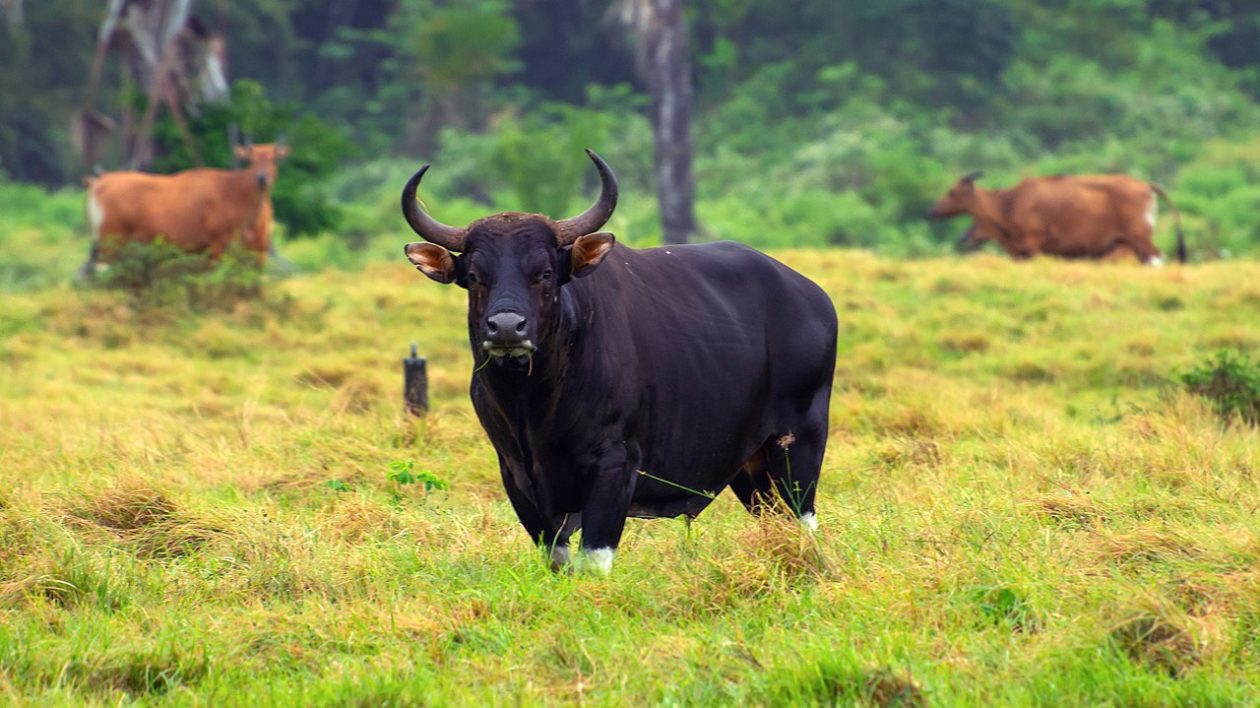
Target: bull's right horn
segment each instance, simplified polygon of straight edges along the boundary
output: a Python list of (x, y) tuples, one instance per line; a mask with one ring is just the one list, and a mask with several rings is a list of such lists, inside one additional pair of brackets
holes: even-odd
[(557, 238), (561, 245), (571, 244), (579, 237), (596, 232), (605, 224), (614, 212), (618, 199), (618, 184), (615, 176), (610, 167), (592, 150), (587, 149), (586, 153), (595, 165), (601, 180), (601, 191), (597, 201), (584, 212), (574, 217), (557, 222)]
[(401, 203), (404, 215), (408, 223), (417, 234), (426, 240), (451, 251), (462, 252), (467, 234), (467, 229), (456, 228), (437, 221), (424, 210), (417, 198), (417, 191), (420, 181), (430, 166), (425, 164), (407, 182), (402, 193)]

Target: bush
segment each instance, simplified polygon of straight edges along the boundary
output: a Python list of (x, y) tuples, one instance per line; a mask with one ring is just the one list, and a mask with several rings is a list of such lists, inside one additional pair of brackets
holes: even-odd
[(1236, 417), (1251, 425), (1260, 425), (1260, 361), (1254, 362), (1244, 353), (1227, 351), (1217, 352), (1212, 358), (1181, 375), (1181, 380), (1190, 392), (1208, 398), (1218, 415), (1226, 421), (1232, 420)]
[[(281, 164), (272, 193), (276, 221), (283, 223), (290, 238), (338, 229), (343, 214), (320, 187), (321, 181), (333, 175), (355, 152), (355, 147), (341, 131), (292, 103), (272, 103), (256, 81), (240, 80), (233, 83), (230, 103), (207, 106), (189, 121), (197, 153), (208, 166), (227, 167), (232, 161), (232, 146), (229, 139), (229, 126), (235, 125), (256, 143), (272, 142), (283, 138), (290, 148), (290, 156)], [(155, 139), (159, 154), (153, 165), (155, 172), (171, 172), (196, 167), (196, 160), (184, 142), (178, 126), (167, 114), (155, 125)]]
[(137, 302), (152, 306), (186, 306), (197, 310), (226, 309), (240, 300), (256, 298), (262, 293), (262, 270), (255, 254), (237, 245), (230, 247), (216, 263), (205, 253), (189, 253), (160, 239), (148, 244), (133, 242), (124, 245), (107, 269), (97, 276), (97, 284), (101, 287), (128, 291)]

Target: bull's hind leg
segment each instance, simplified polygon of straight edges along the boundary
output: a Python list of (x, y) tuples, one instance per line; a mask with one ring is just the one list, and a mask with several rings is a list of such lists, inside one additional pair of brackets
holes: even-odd
[(828, 412), (830, 388), (826, 387), (816, 394), (806, 413), (769, 440), (764, 448), (768, 465), (768, 475), (774, 483), (781, 499), (807, 529), (816, 530), (815, 501), (828, 432)]
[(749, 512), (759, 516), (776, 505), (774, 484), (769, 475), (768, 453), (771, 444), (768, 440), (764, 445), (755, 452), (743, 466), (729, 484), (730, 488)]

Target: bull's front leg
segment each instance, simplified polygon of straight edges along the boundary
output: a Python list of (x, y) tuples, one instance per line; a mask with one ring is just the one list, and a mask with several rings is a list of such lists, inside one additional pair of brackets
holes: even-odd
[(624, 444), (618, 442), (606, 446), (584, 463), (591, 482), (582, 513), (581, 569), (607, 574), (611, 571), (614, 556), (624, 528), (637, 476), (629, 468)]
[(549, 556), (552, 569), (558, 571), (568, 566), (570, 562), (568, 541), (574, 527), (567, 522), (557, 529), (538, 508), (532, 496), (519, 487), (508, 461), (500, 454), (499, 459), (502, 479), (506, 493), (521, 524), (534, 542)]

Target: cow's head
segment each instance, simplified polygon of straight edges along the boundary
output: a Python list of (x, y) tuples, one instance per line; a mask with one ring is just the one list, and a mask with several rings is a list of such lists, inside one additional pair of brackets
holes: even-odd
[(976, 191), (975, 182), (982, 176), (982, 172), (977, 171), (967, 175), (957, 181), (945, 196), (936, 202), (928, 214), (928, 218), (947, 218), (966, 213), (972, 213), (976, 202)]
[(542, 215), (507, 212), (485, 217), (462, 229), (439, 223), (424, 210), (416, 198), (417, 187), (429, 166), (425, 164), (407, 183), (402, 194), (402, 210), (411, 228), (427, 241), (406, 244), (405, 254), (418, 270), (439, 283), (454, 283), (469, 291), (469, 333), (474, 348), (484, 352), (500, 365), (521, 365), (554, 338), (559, 320), (560, 289), (571, 280), (591, 274), (614, 246), (614, 235), (597, 232), (613, 214), (619, 194), (613, 170), (593, 152), (586, 150), (599, 172), (602, 188), (598, 200), (581, 215), (558, 221)]
[(254, 172), (259, 188), (265, 190), (274, 185), (277, 174), (279, 162), (289, 155), (289, 148), (281, 143), (252, 145), (247, 144), (234, 147), (234, 155), (247, 163), (247, 170)]

